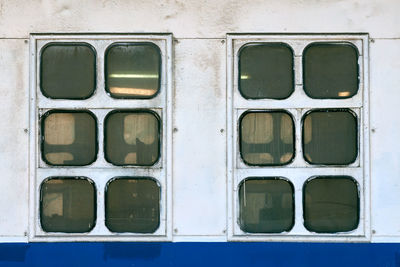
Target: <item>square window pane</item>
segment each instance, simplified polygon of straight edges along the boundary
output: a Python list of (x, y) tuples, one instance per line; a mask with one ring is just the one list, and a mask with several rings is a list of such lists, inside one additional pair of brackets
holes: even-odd
[(42, 157), (45, 162), (50, 165), (67, 166), (79, 166), (88, 165), (96, 160), (97, 152), (97, 126), (96, 121), (92, 114), (86, 111), (74, 111), (52, 110), (43, 115), (42, 122)]
[(115, 111), (106, 116), (105, 123), (105, 156), (108, 161), (115, 165), (132, 165), (149, 166), (155, 164), (159, 158), (160, 154), (160, 123), (157, 115), (151, 111)]
[(356, 160), (358, 152), (357, 138), (358, 134), (357, 129), (357, 119), (355, 114), (349, 110), (336, 110), (328, 109), (326, 110), (320, 110), (312, 111), (305, 115), (303, 119), (303, 153), (305, 160), (311, 164), (338, 165), (350, 164)]
[(106, 219), (105, 223), (109, 230), (114, 232), (154, 233), (158, 228), (160, 223), (160, 188), (156, 181), (151, 178), (134, 178), (124, 177), (111, 180), (107, 185), (106, 190)]
[(272, 99), (284, 99), (289, 97), (294, 90), (294, 76), (293, 55), (293, 51), (288, 45), (281, 43), (264, 43), (256, 44), (254, 43), (243, 46), (239, 52), (239, 90), (243, 97), (247, 99), (263, 99), (267, 98)]
[(307, 95), (313, 98), (321, 99), (326, 98), (334, 99), (339, 98), (349, 98), (357, 94), (359, 84), (358, 55), (357, 49), (354, 45), (347, 43), (314, 43), (305, 48), (303, 55), (303, 59), (304, 89)]
[(161, 53), (159, 48), (155, 44), (149, 43), (123, 43), (119, 44), (114, 44), (109, 47), (106, 52), (105, 59), (106, 90), (113, 98), (153, 98), (158, 92), (160, 87)]
[(40, 87), (43, 94), (47, 97), (55, 99), (85, 99), (90, 97), (94, 92), (96, 85), (96, 59), (95, 50), (89, 44), (83, 43), (51, 43), (42, 49), (41, 54)]
[(242, 230), (251, 233), (278, 233), (290, 230), (294, 224), (294, 204), (293, 187), (288, 181), (275, 177), (264, 178), (263, 177), (246, 179), (240, 186), (239, 191), (240, 212), (239, 219), (239, 223)]
[(44, 181), (41, 186), (40, 217), (42, 229), (47, 232), (55, 232), (78, 233), (89, 232), (95, 226), (96, 216), (96, 191), (93, 182), (86, 178), (82, 177), (55, 177)]
[(293, 121), (290, 115), (285, 112), (271, 111), (269, 112), (246, 112), (240, 119), (240, 153), (244, 162), (249, 165), (282, 165), (290, 163), (294, 157), (294, 128)]
[(353, 178), (345, 176), (332, 176), (328, 177), (317, 177), (306, 182), (304, 189), (303, 201), (304, 205), (304, 224), (307, 229), (314, 232), (323, 233), (345, 232), (353, 230), (357, 228), (359, 221), (359, 196), (357, 184)]

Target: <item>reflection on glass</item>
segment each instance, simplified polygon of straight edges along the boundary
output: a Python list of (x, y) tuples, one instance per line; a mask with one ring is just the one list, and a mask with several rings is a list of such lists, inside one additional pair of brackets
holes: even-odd
[(344, 92), (339, 92), (338, 95), (340, 97), (346, 97), (350, 96), (351, 93), (348, 91), (342, 91)]
[(243, 160), (250, 165), (281, 165), (289, 163), (294, 156), (294, 135), (293, 122), (289, 114), (282, 112), (277, 112), (248, 112), (240, 119), (240, 150)]
[(113, 180), (107, 185), (106, 194), (106, 221), (106, 225), (110, 231), (115, 232), (154, 233), (160, 225), (160, 209), (159, 205), (160, 201), (160, 188), (156, 182), (150, 178), (134, 178), (124, 177)]
[(64, 165), (69, 166), (73, 165), (78, 166), (87, 165), (93, 162), (96, 158), (97, 149), (96, 130), (96, 121), (90, 113), (86, 112), (64, 111), (50, 111), (43, 116), (42, 123), (43, 138), (42, 143), (42, 156), (44, 161), (51, 165)]
[(44, 181), (41, 186), (41, 190), (40, 217), (42, 229), (47, 232), (58, 232), (75, 233), (88, 232), (94, 227), (96, 219), (96, 195), (93, 183), (86, 178), (76, 177), (57, 177)]
[(41, 57), (40, 84), (42, 93), (46, 96), (55, 99), (85, 99), (91, 96), (95, 90), (96, 74), (95, 70), (96, 66), (96, 58), (94, 50), (87, 44), (81, 43), (52, 43), (42, 48)]
[(239, 89), (243, 97), (250, 99), (263, 99), (267, 98), (272, 99), (283, 99), (290, 96), (294, 89), (293, 64), (293, 53), (290, 47), (285, 44), (279, 43), (262, 43), (258, 44), (249, 44), (243, 47), (239, 53)]
[(116, 165), (152, 165), (158, 160), (160, 152), (159, 149), (160, 144), (159, 139), (160, 132), (158, 119), (154, 113), (146, 111), (117, 111), (119, 112), (114, 112), (107, 116), (105, 123), (105, 154), (108, 161)]
[(357, 228), (359, 221), (359, 196), (356, 182), (351, 177), (341, 176), (333, 176), (329, 177), (318, 177), (307, 182), (304, 188), (304, 223), (306, 228), (310, 231), (324, 233), (345, 232), (353, 230)]
[(303, 149), (304, 157), (309, 163), (314, 164), (339, 165), (348, 164), (354, 162), (357, 156), (357, 118), (348, 110), (327, 110), (312, 111), (305, 116), (303, 123)]
[(313, 43), (304, 50), (303, 57), (304, 89), (307, 95), (311, 97), (320, 99), (325, 98), (349, 98), (357, 94), (359, 81), (358, 72), (358, 52), (356, 47), (350, 44), (344, 43)]
[(113, 44), (106, 52), (106, 89), (113, 98), (151, 98), (158, 92), (160, 85), (160, 76), (161, 54), (159, 49), (156, 45), (149, 43), (126, 43), (122, 44)]
[(251, 233), (277, 233), (290, 230), (294, 223), (294, 211), (293, 188), (289, 182), (278, 177), (263, 178), (255, 178), (247, 179), (240, 185), (239, 192), (240, 210), (239, 223), (242, 230)]

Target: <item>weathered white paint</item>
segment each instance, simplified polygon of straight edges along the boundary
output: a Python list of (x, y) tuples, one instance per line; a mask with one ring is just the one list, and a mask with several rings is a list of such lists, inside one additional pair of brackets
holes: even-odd
[[(366, 32), (375, 41), (370, 43), (369, 76), (370, 83), (371, 153), (371, 185), (364, 188), (366, 197), (371, 196), (371, 222), (365, 217), (365, 234), (371, 229), (372, 241), (400, 241), (400, 146), (397, 141), (400, 130), (400, 119), (397, 115), (398, 100), (400, 96), (400, 15), (400, 2), (396, 0), (291, 0), (207, 1), (181, 0), (143, 1), (109, 0), (100, 1), (0, 0), (0, 109), (2, 117), (0, 139), (0, 242), (25, 240), (28, 230), (28, 187), (30, 179), (28, 172), (29, 150), (28, 139), (30, 134), (23, 131), (29, 128), (29, 80), (34, 70), (29, 71), (29, 44), (25, 43), (32, 33), (80, 33), (97, 32), (106, 33), (149, 32), (162, 33), (171, 32), (177, 40), (173, 45), (173, 73), (175, 84), (169, 84), (168, 95), (175, 91), (175, 98), (166, 106), (175, 106), (172, 122), (167, 125), (167, 135), (173, 134), (173, 153), (168, 155), (173, 161), (173, 171), (167, 179), (167, 186), (172, 193), (165, 197), (171, 198), (169, 210), (166, 215), (171, 227), (167, 227), (167, 236), (176, 241), (208, 241), (227, 240), (227, 222), (232, 221), (227, 209), (227, 179), (231, 162), (227, 161), (226, 148), (231, 144), (226, 133), (227, 128), (226, 119), (230, 112), (226, 110), (227, 75), (230, 71), (226, 66), (226, 33), (309, 33)], [(299, 201), (301, 194), (296, 190), (296, 205), (300, 205)], [(42, 99), (43, 108), (49, 107), (46, 100)], [(297, 237), (284, 239), (297, 242)], [(352, 236), (348, 241), (361, 241)], [(30, 211), (35, 210), (35, 205), (31, 202)], [(296, 210), (296, 216), (301, 216), (301, 210)], [(89, 106), (96, 103), (88, 101)], [(31, 196), (35, 191), (31, 188)]]
[(226, 32), (275, 32), (279, 33), (292, 32), (369, 32), (373, 38), (387, 38), (400, 37), (400, 19), (398, 15), (400, 4), (398, 0), (253, 0), (246, 1), (234, 0), (207, 0), (203, 1), (191, 0), (161, 0), (139, 1), (117, 0), (89, 0), (85, 1), (75, 0), (35, 0), (31, 1), (17, 0), (0, 0), (0, 37), (27, 38), (30, 32), (173, 32), (176, 38), (208, 38), (212, 37), (224, 38)]
[(29, 61), (28, 56), (29, 46), (27, 40), (0, 40), (0, 112), (1, 116), (0, 125), (1, 132), (0, 143), (0, 215), (0, 237), (11, 237), (6, 239), (12, 241), (16, 236), (18, 241), (27, 236), (28, 216), (28, 162), (29, 118)]
[(195, 40), (179, 39), (175, 44), (175, 67), (174, 126), (175, 130), (173, 142), (174, 146), (173, 175), (174, 213), (173, 220), (175, 236), (194, 236), (191, 240), (208, 240), (217, 236), (226, 237), (226, 136), (225, 87), (226, 79), (224, 59), (225, 61), (226, 44), (224, 39)]
[(371, 89), (370, 93), (371, 103), (370, 115), (371, 121), (371, 172), (372, 212), (371, 216), (373, 241), (394, 242), (400, 242), (400, 141), (399, 143), (400, 131), (399, 100), (400, 92), (400, 40), (376, 40), (370, 43), (370, 55), (371, 59), (370, 64), (371, 74), (370, 72)]

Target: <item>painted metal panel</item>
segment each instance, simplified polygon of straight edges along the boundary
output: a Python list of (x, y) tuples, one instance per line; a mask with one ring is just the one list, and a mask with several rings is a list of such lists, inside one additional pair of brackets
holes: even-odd
[(174, 211), (173, 218), (174, 240), (185, 240), (185, 236), (190, 235), (189, 239), (218, 239), (218, 235), (225, 241), (226, 217), (226, 133), (225, 129), (226, 121), (226, 91), (225, 87), (226, 77), (224, 61), (225, 57), (225, 39), (177, 39), (174, 45), (175, 51), (175, 90), (174, 104), (173, 173)]
[(370, 43), (371, 58), (370, 65), (370, 77), (371, 89), (370, 93), (371, 105), (371, 174), (372, 212), (371, 216), (373, 241), (389, 241), (400, 242), (400, 195), (400, 143), (398, 142), (399, 132), (400, 118), (398, 110), (399, 104), (400, 72), (400, 40), (396, 40), (375, 40)]
[[(226, 49), (225, 38), (227, 32), (243, 33), (248, 32), (290, 33), (313, 32), (368, 32), (372, 38), (378, 38), (371, 42), (370, 59), (364, 59), (365, 66), (370, 65), (370, 76), (365, 78), (365, 89), (370, 79), (371, 113), (371, 163), (365, 162), (371, 169), (371, 194), (368, 183), (365, 188), (366, 199), (371, 195), (371, 219), (372, 241), (379, 242), (387, 241), (400, 242), (400, 164), (399, 145), (397, 141), (400, 119), (397, 113), (400, 78), (400, 26), (400, 2), (396, 0), (349, 0), (310, 1), (296, 0), (268, 1), (180, 1), (108, 1), (44, 1), (0, 0), (0, 94), (1, 128), (0, 149), (0, 241), (26, 241), (28, 218), (29, 156), (28, 152), (29, 82), (29, 45), (26, 39), (33, 32), (61, 32), (74, 33), (97, 32), (172, 32), (177, 39), (174, 44), (175, 57), (174, 72), (169, 72), (169, 81), (175, 75), (175, 86), (170, 85), (168, 93), (175, 89), (175, 98), (167, 105), (174, 105), (173, 128), (169, 122), (168, 134), (174, 134), (173, 150), (173, 173), (167, 180), (173, 182), (173, 198), (167, 217), (168, 223), (173, 223), (174, 233), (168, 226), (168, 234), (175, 241), (212, 240), (225, 241), (227, 221), (232, 219), (227, 212), (227, 180), (226, 89)], [(222, 246), (222, 253), (234, 253), (255, 249), (250, 245), (229, 245)], [(383, 250), (384, 246), (364, 246), (360, 244), (353, 249), (357, 253)], [(48, 246), (41, 244), (32, 246), (32, 263)], [(400, 264), (399, 247), (389, 245), (390, 254), (382, 254), (396, 259), (395, 263)], [(72, 251), (82, 249), (81, 245), (73, 244), (59, 247)], [(183, 253), (171, 244), (161, 244), (161, 248), (172, 246), (171, 253)], [(338, 245), (337, 253), (344, 253), (349, 246)], [(273, 245), (263, 244), (259, 253)], [(103, 244), (91, 244), (95, 251)], [(283, 250), (295, 244), (275, 247)], [(369, 221), (366, 217), (365, 230), (369, 231)], [(301, 63), (297, 56), (295, 64), (298, 68)], [(192, 250), (199, 250), (200, 245), (193, 245)], [(283, 102), (290, 108), (295, 108), (287, 101)], [(42, 104), (45, 109), (48, 103), (43, 99)], [(97, 103), (88, 101), (92, 108)], [(205, 248), (213, 250), (214, 245)], [(116, 101), (125, 104), (129, 101)], [(297, 216), (302, 216), (299, 209)]]
[(0, 240), (4, 239), (12, 241), (23, 241), (27, 233), (28, 223), (28, 186), (29, 182), (28, 171), (28, 156), (27, 152), (29, 136), (28, 130), (29, 126), (28, 116), (29, 112), (29, 61), (28, 56), (29, 46), (27, 40), (3, 40), (0, 40), (0, 108), (1, 119), (0, 124), (1, 133), (0, 144), (0, 171), (1, 175), (0, 182)]
[(366, 244), (298, 243), (55, 243), (31, 243), (29, 244), (0, 244), (0, 266), (14, 267), (25, 266), (99, 266), (200, 266), (290, 266), (325, 267), (350, 266), (375, 266), (396, 267), (400, 265), (400, 244)]
[(91, 0), (82, 2), (78, 0), (44, 1), (38, 0), (30, 1), (18, 0), (14, 1), (2, 0), (0, 4), (0, 37), (27, 37), (32, 32), (173, 32), (176, 37), (224, 37), (226, 32), (369, 32), (373, 38), (391, 38), (400, 36), (400, 18), (398, 14), (400, 2), (396, 0), (333, 0), (323, 1), (313, 0), (309, 1), (297, 0), (265, 1), (261, 0), (244, 1), (236, 0), (206, 1), (162, 0), (141, 1)]

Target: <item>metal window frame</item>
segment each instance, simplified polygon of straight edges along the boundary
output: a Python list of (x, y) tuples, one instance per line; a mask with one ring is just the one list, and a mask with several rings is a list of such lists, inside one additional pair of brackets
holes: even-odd
[(111, 166), (126, 167), (124, 166), (140, 168), (143, 167), (162, 168), (162, 159), (161, 150), (163, 142), (161, 137), (163, 134), (163, 130), (161, 124), (162, 123), (161, 110), (143, 109), (131, 109), (127, 110), (121, 109), (114, 109), (106, 114), (103, 121), (104, 138), (106, 139), (108, 130), (107, 129), (107, 121), (112, 115), (120, 113), (131, 114), (151, 114), (156, 121), (158, 129), (158, 133), (156, 137), (158, 144), (158, 156), (154, 163), (149, 165), (150, 164), (145, 164), (141, 165), (137, 164), (118, 164), (112, 163), (112, 161), (109, 157), (107, 160), (107, 149), (106, 140), (103, 144), (104, 158), (107, 163), (111, 164)]
[[(227, 34), (227, 114), (227, 167), (228, 175), (227, 179), (228, 211), (227, 223), (228, 227), (228, 241), (295, 241), (318, 242), (367, 242), (371, 240), (370, 216), (370, 177), (369, 110), (369, 37), (368, 33), (343, 34), (250, 34)], [(302, 202), (303, 196), (303, 185), (310, 178), (316, 176), (333, 176), (335, 175), (344, 175), (351, 176), (359, 184), (360, 206), (360, 219), (358, 227), (354, 230), (346, 233), (321, 234), (310, 232), (304, 227)], [(286, 99), (279, 100), (271, 99), (261, 99), (253, 100), (243, 98), (238, 90), (238, 52), (244, 44), (274, 42), (286, 43), (294, 50), (295, 91)], [(346, 166), (328, 166), (308, 164), (303, 158), (302, 145), (302, 118), (310, 109), (347, 108), (351, 110), (357, 115), (358, 125), (358, 156), (354, 163)], [(295, 213), (295, 223), (291, 231), (278, 234), (246, 233), (241, 230), (237, 222), (239, 215), (238, 187), (244, 179), (255, 176), (260, 177), (285, 177), (294, 185)], [(307, 96), (303, 89), (302, 66), (302, 52), (312, 42), (320, 42), (351, 43), (358, 49), (359, 79), (359, 89), (356, 95), (347, 99), (313, 99)], [(276, 110), (287, 110), (293, 116), (295, 131), (295, 158), (290, 164), (283, 166), (249, 166), (243, 163), (239, 155), (238, 121), (242, 113), (248, 110)]]
[[(106, 91), (109, 96), (115, 99), (136, 99), (134, 98), (130, 98), (125, 96), (118, 96), (109, 91), (111, 90), (110, 89), (108, 83), (108, 79), (106, 75), (108, 71), (108, 65), (107, 67), (108, 62), (107, 60), (109, 52), (114, 48), (120, 46), (148, 46), (157, 47), (157, 55), (160, 62), (161, 63), (162, 63), (161, 52), (159, 46), (156, 45), (152, 42), (141, 42), (141, 44), (129, 42), (116, 42), (108, 46), (104, 52), (104, 83), (104, 87)], [(149, 96), (137, 97), (135, 98), (137, 99), (152, 99), (156, 97), (159, 93), (161, 89), (161, 80), (162, 79), (158, 78), (158, 87), (156, 91), (153, 95)], [(161, 65), (160, 63), (158, 70), (159, 73), (162, 77), (162, 70)]]
[[(30, 106), (29, 173), (29, 241), (61, 242), (82, 241), (172, 241), (172, 235), (172, 95), (172, 34), (30, 34)], [(50, 166), (42, 161), (40, 145), (40, 125), (41, 115), (51, 109), (71, 110), (82, 109), (90, 111), (96, 116), (98, 131), (98, 152), (96, 162), (86, 166)], [(55, 176), (84, 176), (94, 181), (97, 195), (97, 213), (96, 224), (90, 233), (48, 233), (43, 231), (40, 226), (40, 185), (46, 178)], [(154, 166), (115, 166), (107, 162), (104, 157), (104, 119), (106, 115), (117, 109), (131, 110), (138, 109), (149, 109), (156, 113), (161, 119), (161, 131), (160, 158)], [(49, 99), (45, 97), (40, 91), (40, 51), (46, 44), (55, 42), (66, 43), (84, 42), (93, 46), (96, 52), (96, 88), (92, 96), (87, 99), (77, 100)], [(114, 233), (109, 231), (104, 223), (105, 209), (105, 187), (108, 181), (119, 176), (142, 177), (152, 177), (161, 185), (160, 212), (160, 227), (152, 234), (131, 233)], [(119, 99), (110, 97), (105, 89), (105, 63), (104, 58), (106, 49), (114, 43), (123, 43), (126, 42), (134, 42), (153, 43), (161, 50), (161, 73), (160, 90), (152, 99)]]
[[(295, 208), (294, 188), (294, 187), (291, 181), (285, 177), (272, 177), (266, 176), (268, 177), (248, 177), (242, 180), (241, 181), (238, 185), (237, 190), (238, 188), (238, 195), (242, 186), (245, 188), (245, 182), (250, 181), (260, 181), (264, 180), (275, 181), (285, 181), (290, 187), (293, 194), (291, 198), (293, 202), (292, 205), (293, 203), (292, 211), (293, 209), (293, 215), (292, 220), (293, 218), (292, 224), (289, 229), (290, 232), (293, 227), (294, 227), (295, 222), (295, 218), (294, 214)], [(286, 232), (287, 231), (283, 231), (279, 232), (275, 232), (272, 234), (281, 234)], [(239, 210), (238, 223), (240, 229), (240, 211)], [(253, 234), (253, 232), (248, 232), (241, 230), (244, 232), (249, 234)], [(240, 201), (239, 204), (240, 206)]]
[(40, 213), (39, 215), (40, 217), (43, 210), (43, 195), (44, 197), (43, 190), (43, 185), (47, 182), (54, 180), (83, 180), (88, 182), (93, 187), (94, 201), (93, 205), (94, 211), (94, 225), (90, 228), (88, 232), (89, 232), (93, 229), (97, 222), (96, 223), (97, 213), (97, 206), (96, 208), (97, 202), (97, 197), (96, 190), (97, 192), (96, 186), (93, 180), (87, 177), (79, 176), (81, 177), (70, 177), (67, 176), (63, 177), (49, 177), (43, 181), (41, 185), (40, 186), (40, 201), (40, 205), (39, 210), (40, 208)]
[(95, 152), (94, 158), (92, 163), (81, 165), (75, 165), (79, 167), (92, 165), (93, 163), (97, 161), (98, 153), (98, 120), (95, 114), (89, 110), (83, 109), (63, 110), (65, 109), (49, 109), (45, 110), (40, 108), (39, 113), (39, 137), (41, 137), (39, 141), (40, 143), (39, 152), (40, 156), (39, 161), (39, 166), (58, 167), (73, 167), (74, 165), (66, 164), (52, 164), (44, 159), (44, 154), (43, 156), (45, 137), (44, 139), (45, 131), (45, 120), (52, 114), (72, 114), (81, 113), (79, 114), (85, 113), (92, 117), (95, 123)]
[[(40, 50), (40, 62), (43, 58), (43, 52), (48, 48), (52, 46), (67, 46), (65, 47), (77, 45), (80, 46), (84, 46), (88, 48), (93, 52), (94, 60), (94, 72), (95, 70), (94, 77), (93, 92), (91, 92), (88, 96), (84, 97), (74, 98), (65, 98), (65, 100), (84, 100), (92, 97), (97, 87), (97, 83), (96, 85), (97, 80), (96, 67), (98, 63), (97, 60), (97, 54), (95, 48), (89, 44), (84, 42), (80, 42), (79, 41), (75, 42), (67, 42), (63, 43), (59, 42), (50, 42), (43, 46)], [(42, 80), (43, 78), (41, 74), (44, 65), (40, 64), (40, 68), (38, 69), (40, 73), (38, 77), (39, 81), (40, 91), (41, 94), (46, 97), (46, 98), (55, 100), (61, 98), (56, 98), (52, 97), (47, 94), (46, 94), (44, 90), (42, 90)]]
[(237, 141), (238, 139), (237, 146), (237, 150), (240, 156), (237, 160), (237, 165), (241, 168), (247, 168), (248, 166), (253, 167), (277, 167), (290, 166), (294, 160), (296, 156), (296, 149), (295, 145), (296, 141), (295, 139), (295, 135), (293, 135), (293, 155), (291, 159), (286, 163), (274, 164), (266, 164), (268, 163), (260, 164), (254, 164), (246, 163), (243, 156), (242, 152), (240, 150), (242, 138), (241, 134), (242, 132), (241, 124), (244, 118), (247, 114), (256, 113), (262, 113), (266, 114), (277, 113), (283, 113), (288, 115), (292, 123), (293, 133), (296, 131), (295, 126), (295, 121), (292, 113), (287, 110), (283, 109), (263, 110), (256, 110), (251, 109), (247, 110), (240, 110), (238, 113), (239, 117), (237, 123), (237, 128), (238, 134)]
[[(155, 179), (151, 177), (147, 177), (129, 176), (119, 176), (113, 178), (108, 181), (105, 187), (105, 197), (104, 201), (105, 205), (105, 213), (107, 213), (107, 204), (106, 206), (107, 200), (107, 195), (108, 195), (112, 194), (109, 191), (109, 186), (114, 182), (116, 182), (126, 180), (137, 180), (135, 181), (148, 180), (154, 182), (158, 190), (158, 197), (160, 200), (161, 196), (161, 187), (157, 179)], [(160, 227), (161, 219), (159, 215), (158, 220), (158, 224), (157, 229)], [(109, 225), (107, 225), (106, 221), (104, 222), (107, 228), (111, 231)], [(123, 232), (113, 231), (111, 232), (118, 233), (125, 233)], [(159, 200), (158, 207), (160, 210), (160, 201)]]
[[(287, 97), (281, 98), (272, 98), (276, 100), (281, 100), (289, 98), (293, 93), (295, 89), (294, 68), (295, 63), (294, 58), (294, 50), (287, 43), (279, 42), (259, 42), (251, 43), (252, 42), (242, 45), (238, 52), (238, 77), (240, 77), (241, 73), (241, 57), (243, 50), (244, 50), (248, 47), (255, 46), (262, 46), (270, 48), (271, 47), (284, 47), (288, 49), (290, 51), (292, 58), (291, 62), (293, 67), (291, 74), (293, 79), (290, 93)], [(247, 97), (246, 97), (242, 90), (240, 82), (238, 84), (238, 89), (241, 95), (244, 99), (251, 100), (258, 100), (263, 98)]]
[[(354, 185), (356, 189), (357, 193), (357, 205), (359, 208), (360, 204), (360, 195), (359, 197), (360, 191), (360, 186), (357, 181), (350, 176), (342, 175), (344, 176), (317, 176), (311, 177), (305, 181), (305, 182), (302, 189), (303, 193), (302, 205), (304, 207), (307, 201), (305, 196), (304, 194), (306, 191), (307, 187), (311, 182), (319, 179), (336, 180), (346, 180), (351, 181)], [(360, 210), (357, 210), (357, 219), (358, 217), (357, 228), (360, 223)], [(336, 233), (334, 232), (319, 232), (308, 230), (311, 232), (315, 232), (316, 234), (321, 233)], [(305, 213), (303, 213), (303, 218), (305, 222)]]

